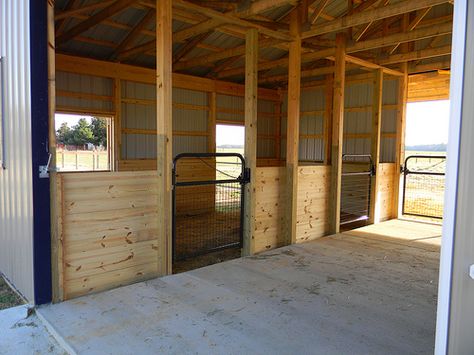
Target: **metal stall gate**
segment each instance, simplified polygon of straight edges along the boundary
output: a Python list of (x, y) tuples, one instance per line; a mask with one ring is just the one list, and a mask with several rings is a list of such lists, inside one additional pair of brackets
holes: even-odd
[(243, 241), (243, 224), (244, 190), (249, 175), (242, 155), (235, 153), (184, 153), (176, 156), (173, 162), (173, 260), (178, 261), (220, 250), (231, 248), (241, 248)]
[(446, 156), (414, 155), (406, 158), (403, 170), (404, 178), (403, 191), (402, 214), (429, 218), (442, 219), (443, 215), (445, 183)]
[(351, 154), (344, 154), (342, 158), (341, 191), (341, 200), (340, 225), (346, 225), (352, 223), (365, 221), (369, 219), (370, 207), (371, 183), (372, 177), (375, 173), (371, 155)]

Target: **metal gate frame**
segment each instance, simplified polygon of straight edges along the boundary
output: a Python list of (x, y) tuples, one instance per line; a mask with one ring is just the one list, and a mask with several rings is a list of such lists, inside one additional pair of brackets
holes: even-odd
[[(372, 177), (376, 175), (375, 168), (371, 154), (342, 154), (342, 160), (347, 157), (358, 158), (368, 158), (368, 163), (370, 164), (370, 168), (368, 171), (358, 172), (353, 172), (341, 173), (341, 195), (342, 193), (342, 176), (358, 176), (365, 175), (369, 176), (368, 191), (367, 214), (367, 218), (362, 217), (356, 218), (352, 220), (340, 222), (340, 225), (345, 225), (353, 223), (370, 219), (371, 189), (372, 191)], [(341, 197), (341, 207), (342, 205), (342, 195)], [(341, 162), (344, 163), (344, 161)], [(341, 211), (342, 213), (342, 208)]]
[(406, 215), (418, 217), (422, 217), (438, 219), (442, 219), (444, 217), (419, 214), (406, 212), (405, 209), (406, 189), (406, 185), (407, 175), (417, 175), (440, 176), (445, 176), (447, 172), (441, 173), (432, 172), (426, 171), (413, 171), (408, 169), (408, 161), (411, 159), (418, 158), (441, 159), (446, 160), (446, 156), (442, 155), (436, 156), (438, 155), (411, 155), (406, 158), (404, 164), (402, 171), (403, 173), (403, 188), (402, 211), (402, 215)]
[[(175, 256), (176, 244), (176, 188), (180, 186), (194, 186), (213, 185), (231, 183), (239, 183), (241, 187), (240, 206), (240, 220), (239, 243), (233, 244), (211, 249), (193, 254), (189, 258), (231, 248), (243, 248), (244, 205), (245, 207), (245, 185), (250, 182), (250, 169), (246, 168), (245, 159), (241, 154), (237, 153), (180, 153), (173, 158), (172, 179), (172, 252), (173, 262), (177, 260)], [(187, 158), (217, 158), (219, 157), (237, 157), (241, 162), (241, 173), (236, 179), (219, 179), (199, 181), (176, 182), (177, 163), (180, 159)]]

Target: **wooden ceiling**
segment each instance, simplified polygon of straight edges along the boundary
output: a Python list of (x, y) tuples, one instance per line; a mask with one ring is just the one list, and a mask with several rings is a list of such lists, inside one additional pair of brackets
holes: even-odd
[[(292, 12), (297, 10), (301, 17), (302, 61), (302, 82), (312, 80), (332, 72), (335, 34), (342, 31), (347, 33), (348, 71), (369, 70), (382, 67), (387, 74), (397, 75), (400, 63), (408, 62), (411, 74), (449, 68), (451, 48), (452, 16), (452, 0), (270, 0), (218, 1), (173, 0), (173, 71), (239, 82), (243, 82), (245, 46), (244, 39), (247, 28), (256, 28), (259, 32), (260, 61), (258, 67), (260, 84), (269, 87), (285, 87), (287, 80), (288, 52), (289, 44), (293, 39), (289, 32), (289, 19)], [(156, 2), (152, 0), (57, 0), (55, 18), (56, 47), (57, 52), (143, 66), (154, 67), (156, 46), (155, 33)]]

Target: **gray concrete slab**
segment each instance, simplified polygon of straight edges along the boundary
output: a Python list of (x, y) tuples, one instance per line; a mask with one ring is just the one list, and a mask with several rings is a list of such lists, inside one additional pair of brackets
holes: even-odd
[(361, 235), (340, 234), (304, 244), (281, 248), (253, 257), (239, 259), (180, 274), (141, 283), (40, 308), (39, 312), (74, 351), (80, 354), (154, 354), (158, 353), (189, 354), (427, 354), (433, 353), (439, 252), (433, 246), (410, 241), (365, 237)]
[(63, 349), (49, 333), (41, 321), (37, 317), (34, 312), (28, 316), (28, 311), (27, 306), (18, 306), (0, 311), (0, 354), (5, 355), (16, 354), (14, 355), (45, 354), (57, 355), (66, 353)]

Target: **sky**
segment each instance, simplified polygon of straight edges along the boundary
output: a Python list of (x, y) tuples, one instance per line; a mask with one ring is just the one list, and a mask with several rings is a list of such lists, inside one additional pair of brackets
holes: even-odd
[(406, 125), (406, 136), (405, 145), (409, 146), (416, 145), (421, 145), (447, 143), (448, 139), (449, 113), (449, 100), (444, 100), (440, 101), (436, 101), (411, 103), (407, 103)]
[(216, 125), (216, 145), (219, 146), (228, 144), (231, 145), (244, 145), (245, 141), (245, 130), (244, 126), (232, 125)]

